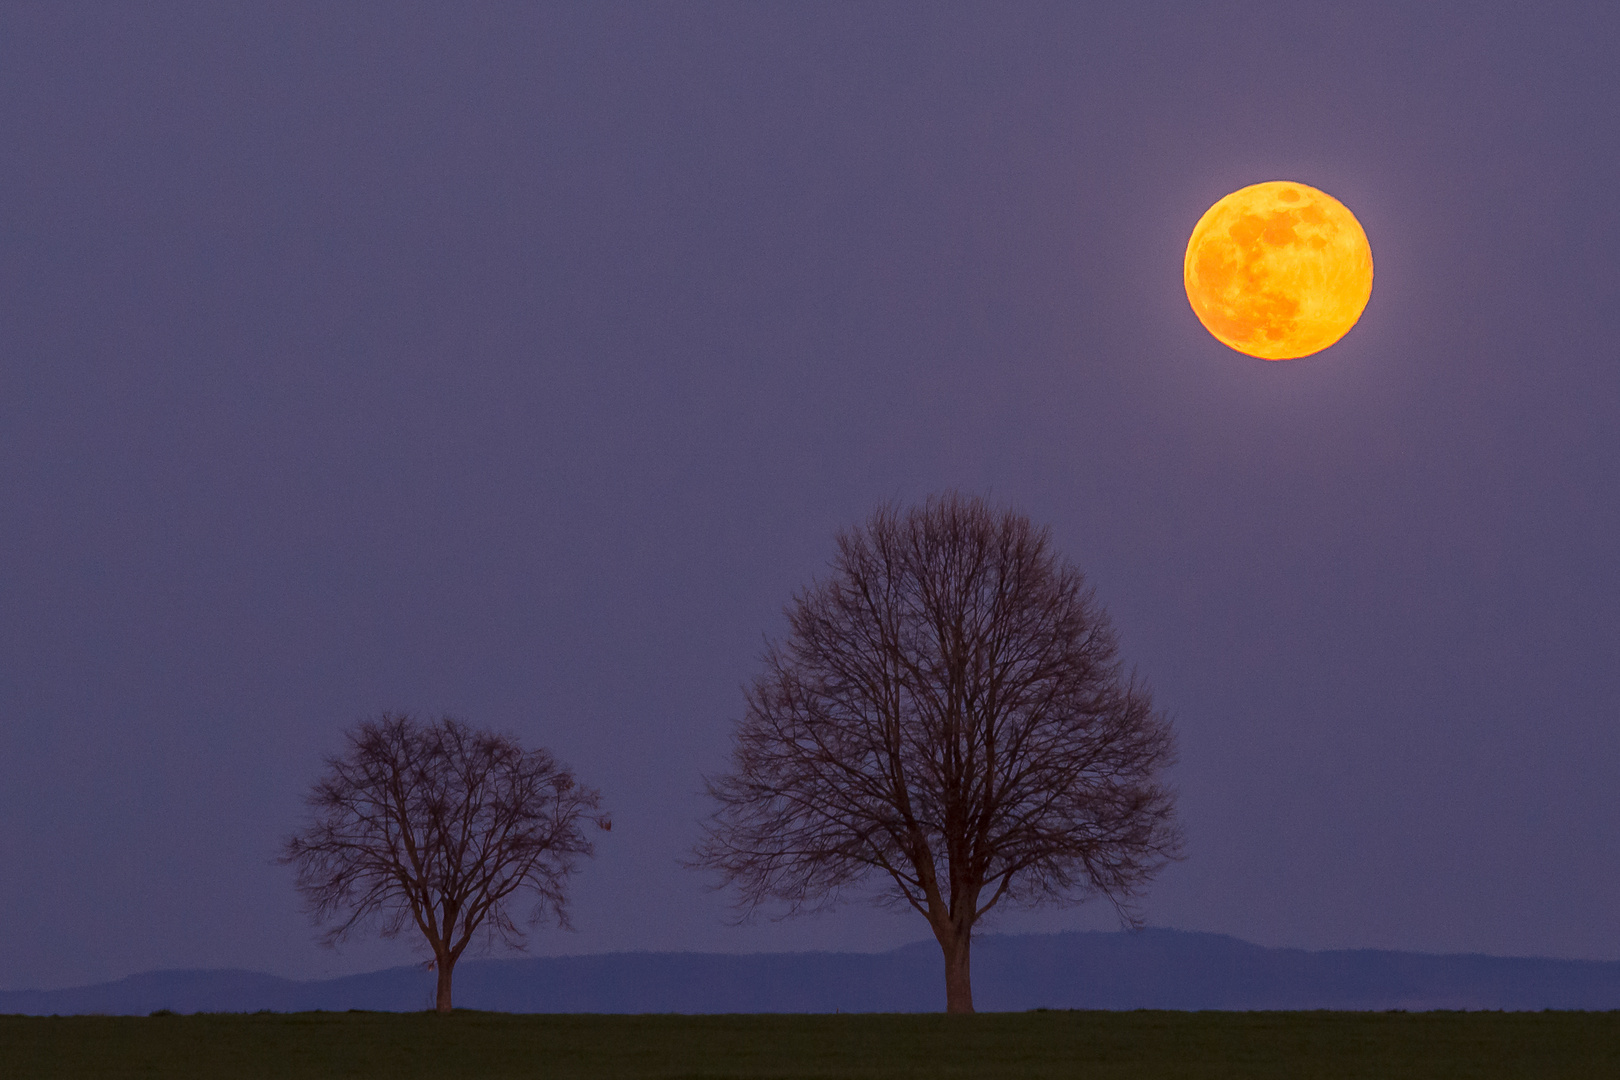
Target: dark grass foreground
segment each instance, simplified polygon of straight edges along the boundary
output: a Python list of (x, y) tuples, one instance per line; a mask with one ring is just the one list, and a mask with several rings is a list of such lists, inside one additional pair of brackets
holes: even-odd
[(1193, 1078), (1539, 1078), (1620, 1076), (1620, 1013), (1197, 1013), (1141, 1012), (1044, 1012), (957, 1017), (901, 1014), (676, 1016), (330, 1013), (124, 1017), (0, 1017), (0, 1075), (10, 1078), (234, 1077), (503, 1078), (507, 1077), (678, 1078), (1008, 1077)]

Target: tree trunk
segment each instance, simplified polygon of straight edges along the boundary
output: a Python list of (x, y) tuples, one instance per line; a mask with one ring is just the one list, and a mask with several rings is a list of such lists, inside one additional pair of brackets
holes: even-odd
[(945, 957), (946, 1013), (974, 1013), (972, 996), (970, 972), (970, 956), (971, 930), (949, 928), (943, 932), (935, 931)]
[(452, 997), (451, 993), (453, 968), (455, 963), (455, 957), (440, 956), (436, 962), (437, 978), (436, 1011), (442, 1014), (449, 1014), (452, 1010)]

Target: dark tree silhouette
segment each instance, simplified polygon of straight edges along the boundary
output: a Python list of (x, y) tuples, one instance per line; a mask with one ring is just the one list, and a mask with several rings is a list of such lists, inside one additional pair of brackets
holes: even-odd
[(1180, 856), (1171, 794), (1157, 779), (1174, 755), (1173, 733), (1134, 674), (1123, 673), (1109, 621), (1079, 571), (1052, 553), (1049, 535), (1018, 513), (996, 510), (980, 499), (950, 492), (909, 511), (882, 508), (862, 527), (840, 534), (831, 576), (798, 594), (787, 610), (789, 635), (766, 649), (763, 672), (746, 692), (746, 712), (736, 727), (731, 770), (706, 782), (717, 805), (693, 864), (717, 870), (736, 891), (743, 919), (773, 901), (790, 914), (833, 906), (846, 891), (876, 878), (879, 902), (909, 905), (926, 918), (944, 954), (947, 1012), (971, 1012), (970, 945), (974, 924), (997, 904), (1073, 903), (1098, 895), (1108, 898), (1127, 922), (1140, 922), (1129, 904), (1166, 860)]
[(362, 926), (378, 921), (385, 937), (413, 926), (424, 937), (437, 971), (436, 1008), (450, 1012), (453, 967), (476, 937), (522, 947), (526, 936), (511, 911), (521, 898), (532, 897), (531, 924), (550, 916), (568, 927), (566, 885), (580, 858), (594, 854), (582, 827), (588, 820), (607, 830), (612, 822), (599, 812), (600, 793), (583, 786), (544, 749), (525, 751), (515, 739), (470, 727), (449, 717), (425, 725), (404, 714), (385, 714), (348, 732), (346, 753), (327, 759), (327, 772), (306, 798), (313, 815), (303, 830), (285, 841), (280, 861), (297, 868), (297, 885), (317, 923), (333, 923), (321, 940), (332, 946)]

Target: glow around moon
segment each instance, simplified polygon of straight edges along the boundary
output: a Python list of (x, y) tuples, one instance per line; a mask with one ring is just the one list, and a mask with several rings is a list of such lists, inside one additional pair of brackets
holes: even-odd
[(1371, 294), (1373, 267), (1369, 243), (1359, 222), (1342, 203), (1320, 190), (1292, 181), (1272, 181), (1239, 189), (1218, 201), (1199, 220), (1188, 243), (1184, 267), (1186, 293), (1196, 315), (1214, 337), (1239, 352), (1269, 360), (1293, 359), (1319, 352), (1342, 338), (1356, 324)]

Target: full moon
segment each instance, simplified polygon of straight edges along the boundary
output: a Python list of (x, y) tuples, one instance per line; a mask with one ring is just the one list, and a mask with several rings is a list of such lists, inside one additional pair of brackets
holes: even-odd
[(1184, 267), (1185, 290), (1195, 314), (1213, 336), (1234, 350), (1270, 361), (1298, 358), (1320, 352), (1342, 338), (1357, 322), (1371, 295), (1373, 267), (1369, 243), (1359, 222), (1342, 203), (1320, 190), (1291, 181), (1272, 181), (1241, 188), (1218, 201), (1198, 220), (1187, 246)]

